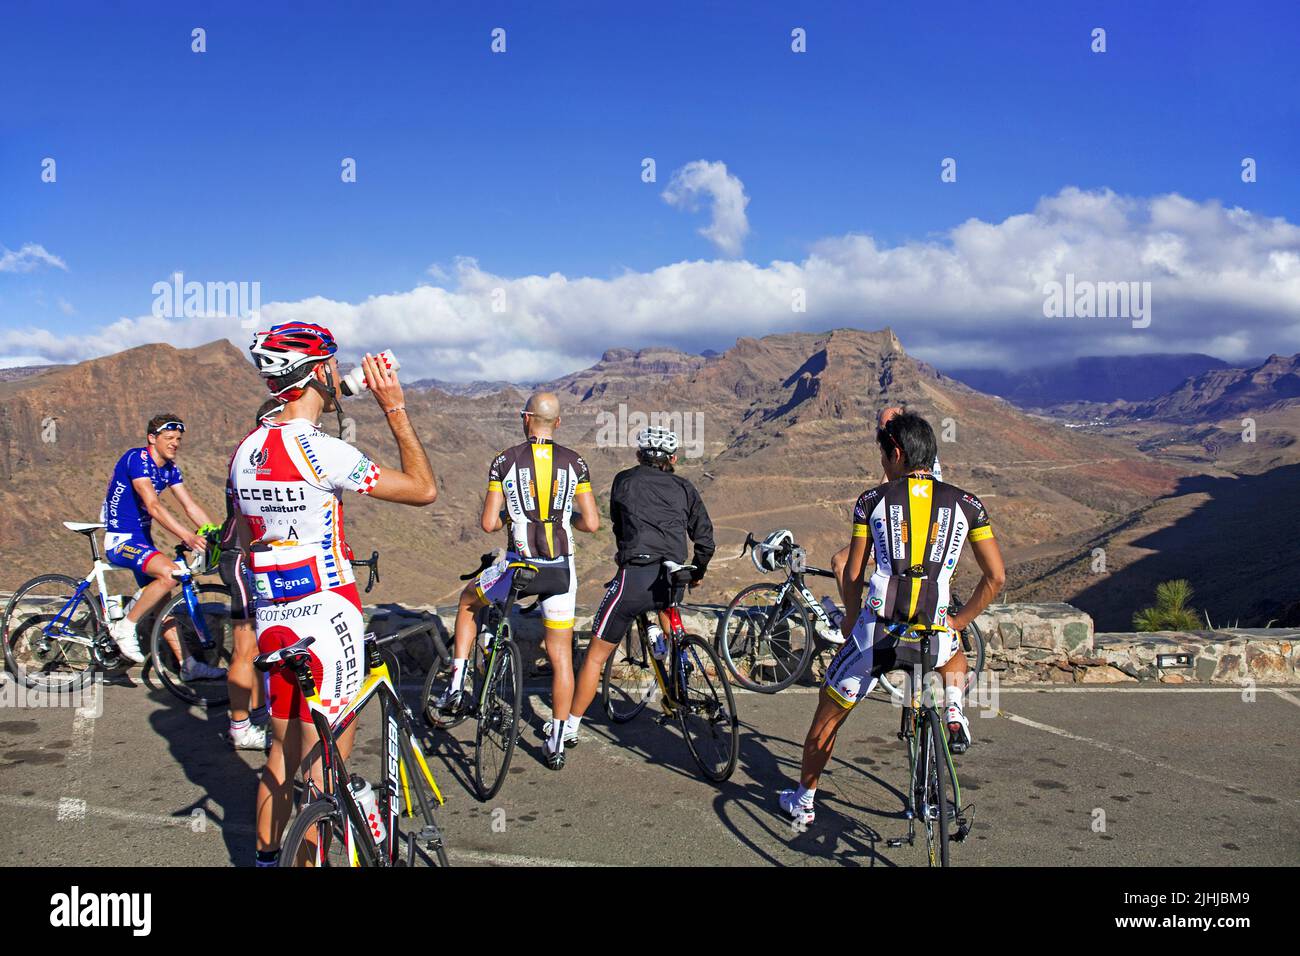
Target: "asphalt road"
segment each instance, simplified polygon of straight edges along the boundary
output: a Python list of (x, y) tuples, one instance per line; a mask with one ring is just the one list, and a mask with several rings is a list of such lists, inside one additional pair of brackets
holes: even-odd
[[(999, 715), (972, 718), (976, 744), (958, 763), (965, 799), (974, 803), (972, 838), (953, 851), (956, 865), (1294, 865), (1300, 862), (1300, 761), (1293, 738), (1300, 711), (1300, 691), (1261, 688), (1252, 702), (1234, 688), (1002, 688)], [(488, 865), (586, 864), (923, 866), (922, 847), (888, 848), (886, 839), (905, 833), (899, 789), (906, 775), (906, 755), (896, 737), (897, 712), (883, 701), (864, 702), (850, 718), (819, 792), (817, 821), (799, 834), (775, 812), (775, 792), (793, 780), (815, 697), (797, 688), (776, 696), (738, 695), (743, 727), (739, 767), (731, 780), (718, 787), (700, 780), (675, 724), (658, 725), (653, 706), (633, 723), (615, 727), (599, 717), (587, 722), (563, 772), (551, 772), (540, 762), (539, 717), (531, 715), (503, 793), (488, 804), (477, 803), (466, 784), (468, 746), (447, 737), (431, 738), (434, 770), (448, 799), (440, 814), (454, 863)], [(182, 709), (162, 690), (137, 681), (135, 686), (106, 686), (100, 717), (79, 716), (72, 708), (0, 707), (0, 863), (8, 865), (245, 865), (251, 860), (253, 797), (259, 760), (255, 754), (236, 754), (219, 740), (225, 714)], [(374, 720), (362, 723), (359, 770), (366, 773), (378, 749)], [(531, 706), (545, 711), (541, 696), (530, 694)]]

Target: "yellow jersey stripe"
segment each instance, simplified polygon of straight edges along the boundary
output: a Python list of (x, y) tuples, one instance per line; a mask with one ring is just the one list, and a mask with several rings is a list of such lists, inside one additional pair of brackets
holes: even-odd
[(869, 530), (866, 525), (854, 523), (852, 527), (852, 537), (856, 538), (869, 536)]
[(501, 482), (497, 481), (490, 481), (488, 484), (488, 492), (500, 492), (503, 490)]
[[(933, 482), (929, 479), (909, 478), (907, 482), (909, 507), (908, 529), (910, 536), (910, 566), (924, 565), (925, 561), (925, 552), (927, 537), (925, 531), (931, 526)], [(919, 601), (922, 582), (918, 579), (912, 579), (910, 583), (908, 618), (910, 619), (915, 615)]]
[(992, 527), (984, 527), (974, 529), (970, 533), (969, 540), (974, 541), (982, 541), (994, 538)]

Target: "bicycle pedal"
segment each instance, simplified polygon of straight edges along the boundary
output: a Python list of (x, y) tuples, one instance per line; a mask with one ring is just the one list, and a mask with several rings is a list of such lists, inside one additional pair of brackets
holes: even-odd
[(896, 838), (888, 838), (886, 841), (888, 847), (893, 848), (900, 848), (904, 846), (911, 845), (911, 840), (904, 837), (900, 837)]

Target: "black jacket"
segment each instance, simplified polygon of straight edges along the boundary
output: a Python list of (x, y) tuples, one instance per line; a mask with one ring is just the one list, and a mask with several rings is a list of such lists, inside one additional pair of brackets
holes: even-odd
[(687, 564), (687, 538), (695, 544), (693, 562), (697, 567), (695, 579), (702, 576), (715, 550), (712, 524), (698, 491), (687, 479), (648, 465), (639, 464), (616, 475), (611, 489), (610, 512), (618, 549), (617, 560), (620, 565), (631, 563), (641, 564), (663, 559)]

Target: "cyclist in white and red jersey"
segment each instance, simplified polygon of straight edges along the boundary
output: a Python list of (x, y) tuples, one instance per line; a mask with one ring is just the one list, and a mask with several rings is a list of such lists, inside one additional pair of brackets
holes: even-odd
[[(315, 423), (323, 412), (337, 411), (339, 378), (334, 338), (323, 326), (290, 322), (256, 334), (250, 350), (273, 395), (286, 401), (278, 421), (265, 420), (239, 444), (231, 463), (230, 482), (242, 521), (237, 522), (255, 587), (258, 646), (264, 654), (311, 636), (311, 666), (323, 706), (338, 714), (359, 690), (364, 668), (362, 609), (344, 537), (342, 494), (348, 490), (384, 500), (419, 506), (431, 504), (437, 496), (436, 478), (406, 412), (396, 373), (366, 354), (362, 367), (371, 392), (385, 414), (399, 450), (401, 469), (383, 469), (351, 445), (319, 430)], [(257, 796), (257, 866), (276, 864), (279, 844), (291, 811), (295, 771), (317, 743), (308, 705), (293, 675), (281, 671), (271, 674), (269, 693), (273, 742)], [(350, 752), (355, 727), (338, 740), (342, 754)], [(314, 758), (308, 772), (319, 781), (319, 758)]]

